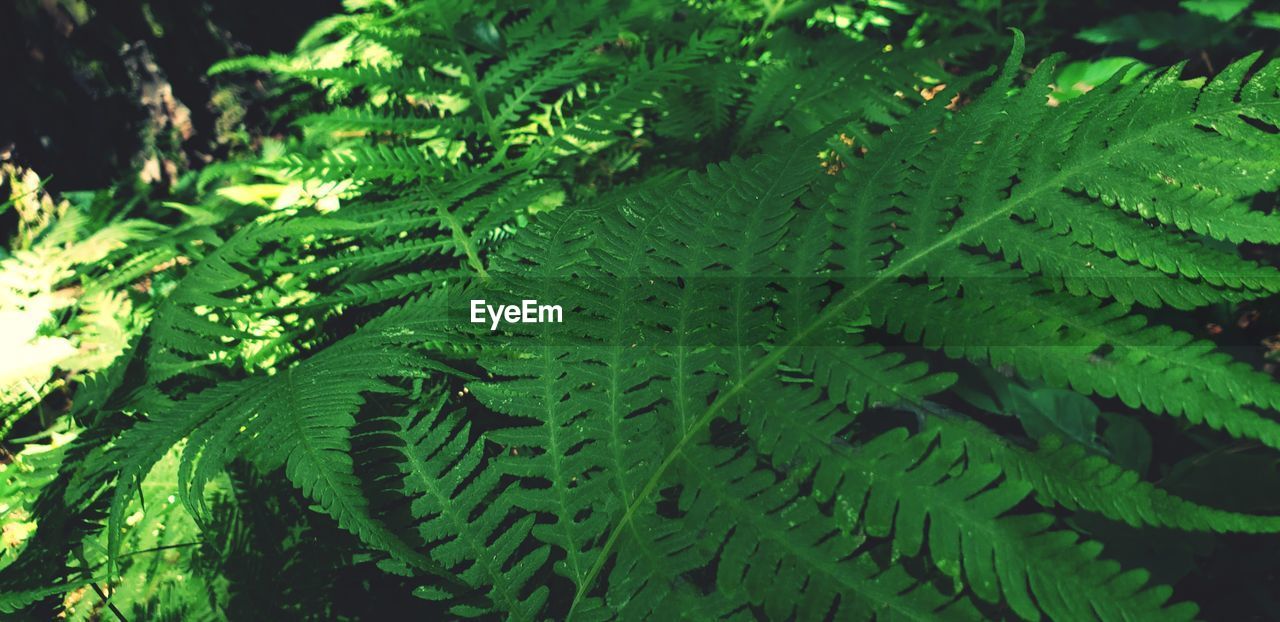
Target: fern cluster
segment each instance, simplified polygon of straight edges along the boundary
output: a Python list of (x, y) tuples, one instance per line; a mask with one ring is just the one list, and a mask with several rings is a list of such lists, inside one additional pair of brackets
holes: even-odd
[[(34, 505), (41, 523), (17, 561), (0, 572), (0, 611), (21, 611), (43, 597), (85, 584), (125, 591), (131, 553), (163, 542), (138, 539), (136, 512), (152, 516), (147, 479), (168, 469), (177, 483), (171, 502), (206, 540), (199, 559), (234, 569), (259, 478), (283, 475), (329, 524), (300, 523), (353, 551), (349, 561), (376, 565), (395, 586), (458, 617), (546, 618), (1192, 620), (1198, 609), (1144, 570), (1119, 563), (1071, 517), (1079, 512), (1135, 527), (1254, 535), (1280, 532), (1280, 517), (1237, 512), (1179, 497), (1077, 438), (1048, 434), (1031, 440), (960, 411), (957, 385), (975, 369), (991, 369), (1032, 385), (1091, 397), (1280, 450), (1280, 383), (1156, 314), (1262, 299), (1280, 290), (1275, 268), (1241, 257), (1237, 245), (1280, 243), (1280, 224), (1253, 202), (1280, 186), (1280, 63), (1247, 56), (1210, 78), (1184, 79), (1182, 67), (1115, 77), (1070, 101), (1049, 100), (1058, 55), (1025, 70), (1021, 32), (1000, 69), (954, 76), (954, 59), (996, 42), (969, 37), (895, 48), (831, 22), (823, 11), (594, 2), (574, 7), (351, 2), (352, 12), (319, 25), (292, 56), (230, 60), (216, 70), (269, 71), (323, 111), (298, 118), (302, 139), (254, 164), (255, 183), (221, 187), (218, 196), (259, 207), (244, 217), (193, 223), (181, 247), (193, 258), (128, 352), (78, 393), (75, 415), (84, 426)], [(470, 299), (511, 302), (534, 298), (563, 306), (565, 322), (490, 329), (468, 321)], [(204, 586), (216, 615), (228, 615), (226, 578)]]

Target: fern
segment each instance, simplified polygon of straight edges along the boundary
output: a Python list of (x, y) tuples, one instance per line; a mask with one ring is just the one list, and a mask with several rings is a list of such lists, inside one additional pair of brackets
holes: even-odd
[[(838, 338), (830, 332), (861, 317), (903, 337), (987, 364), (1011, 364), (1019, 373), (1200, 422), (1269, 443), (1272, 424), (1246, 407), (1265, 404), (1239, 382), (1269, 393), (1270, 383), (1205, 350), (1173, 351), (1161, 347), (1187, 338), (1121, 314), (1128, 302), (1184, 304), (1181, 292), (1195, 292), (1195, 303), (1229, 299), (1249, 283), (1213, 280), (1105, 255), (1079, 244), (1052, 246), (1067, 233), (1036, 228), (1034, 209), (1049, 213), (1060, 204), (1026, 198), (1075, 192), (1071, 179), (1081, 171), (1133, 165), (1126, 141), (1143, 143), (1151, 136), (1191, 151), (1202, 141), (1216, 141), (1244, 167), (1247, 153), (1228, 134), (1206, 133), (1202, 125), (1244, 113), (1262, 115), (1275, 98), (1235, 100), (1231, 83), (1245, 72), (1234, 67), (1205, 86), (1204, 95), (1164, 123), (1133, 125), (1132, 136), (1103, 129), (1114, 116), (1080, 115), (1068, 107), (1045, 120), (1046, 64), (1020, 90), (1010, 91), (1018, 49), (989, 91), (952, 119), (938, 119), (940, 104), (928, 105), (879, 140), (864, 159), (848, 153), (847, 183), (823, 200), (819, 171), (801, 156), (819, 151), (810, 140), (791, 147), (789, 157), (764, 156), (711, 168), (707, 174), (625, 194), (616, 206), (559, 215), (547, 227), (554, 236), (516, 246), (513, 280), (496, 298), (518, 299), (558, 276), (561, 295), (592, 337), (543, 328), (525, 355), (485, 363), (494, 374), (529, 378), (474, 389), (495, 410), (543, 424), (489, 436), (539, 466), (506, 467), (559, 503), (518, 499), (519, 507), (556, 517), (557, 533), (532, 533), (567, 556), (556, 568), (576, 586), (573, 614), (603, 606), (593, 595), (610, 564), (645, 577), (648, 533), (667, 533), (659, 500), (715, 473), (681, 477), (677, 465), (694, 458), (712, 423), (745, 419), (748, 439), (766, 433), (759, 459), (794, 469), (798, 447), (809, 447), (814, 496), (835, 499), (833, 524), (893, 541), (896, 552), (913, 557), (927, 550), (939, 571), (962, 581), (982, 600), (1005, 603), (1021, 617), (1128, 619), (1195, 615), (1185, 604), (1166, 607), (1168, 588), (1146, 586), (1146, 575), (1098, 559), (1099, 547), (1052, 528), (1055, 520), (1044, 514), (1005, 516), (1037, 485), (1061, 500), (1062, 474), (1018, 477), (1029, 458), (956, 466), (962, 453), (950, 444), (933, 451), (929, 434), (903, 446), (901, 436), (885, 437), (864, 459), (812, 455), (854, 423), (836, 416), (823, 437), (783, 440), (812, 429), (810, 422), (778, 416), (801, 399), (773, 400), (769, 378), (788, 360), (797, 379), (816, 383), (852, 414), (876, 404), (915, 402), (949, 383), (876, 347), (815, 346)], [(815, 236), (805, 209), (826, 208), (837, 225), (846, 215), (885, 240), (876, 256), (827, 255), (833, 241), (801, 240), (800, 232)], [(1113, 83), (1101, 91), (1138, 109), (1169, 98), (1169, 89), (1190, 89), (1164, 73), (1127, 86)], [(1118, 273), (1094, 287), (1078, 287), (1038, 258), (1054, 248)], [(1239, 517), (1174, 502), (1181, 517), (1168, 523), (1210, 529), (1275, 529), (1266, 518)], [(825, 295), (788, 297), (787, 277), (825, 271)], [(879, 174), (906, 186), (879, 205), (855, 194)], [(1212, 205), (1244, 199), (1226, 186), (1180, 197), (1183, 202)], [(1212, 260), (1270, 283), (1270, 271), (1218, 250)], [(1163, 238), (1148, 237), (1155, 248), (1211, 248), (1170, 227)], [(762, 606), (778, 615), (804, 600), (799, 590), (781, 590)], [(752, 433), (755, 419), (795, 422), (800, 430)], [(1187, 384), (1230, 374), (1237, 379), (1204, 393)], [(639, 289), (634, 282), (678, 277), (684, 287)], [(1009, 241), (1036, 234), (1044, 240), (1012, 254)], [(1252, 146), (1266, 140), (1266, 131), (1246, 124), (1254, 134), (1238, 135)], [(1157, 150), (1142, 165), (1158, 178), (1163, 157)], [(1099, 507), (1106, 515), (1129, 519), (1142, 510)], [(1092, 204), (1074, 198), (1076, 209), (1114, 210), (1104, 199)], [(1149, 225), (1132, 218), (1105, 222), (1142, 231)], [(871, 156), (902, 147), (918, 157)], [(661, 566), (688, 573), (699, 564), (670, 562)], [(672, 333), (676, 317), (702, 320)], [(1091, 94), (1074, 104), (1086, 109), (1105, 96)], [(675, 595), (679, 578), (657, 574)], [(1134, 399), (1146, 385), (1159, 401)], [(978, 532), (982, 549), (957, 536)], [(971, 174), (928, 174), (934, 166)], [(911, 479), (896, 484), (885, 476), (906, 472)], [(861, 473), (879, 473), (872, 483), (857, 484)], [(629, 601), (609, 588), (606, 603)], [(693, 349), (670, 346), (692, 336)], [(1089, 383), (1105, 376), (1114, 390)], [(1094, 295), (1117, 299), (1106, 305), (1090, 300)], [(1145, 488), (1148, 502), (1167, 498)], [(681, 365), (696, 351), (700, 365)], [(720, 522), (739, 525), (746, 519), (725, 517)], [(709, 212), (710, 228), (695, 224)], [(538, 253), (559, 248), (555, 260)], [(1265, 69), (1252, 80), (1272, 78)]]
[[(126, 528), (142, 483), (177, 450), (176, 497), (207, 535), (229, 542), (222, 477), (243, 468), (282, 476), (345, 536), (333, 538), (420, 598), (461, 617), (572, 618), (1176, 620), (1196, 618), (1198, 608), (1094, 539), (1070, 515), (1193, 532), (1275, 534), (1280, 518), (1216, 508), (1142, 480), (1085, 444), (1044, 436), (1030, 449), (1001, 425), (943, 407), (976, 366), (1090, 396), (1177, 422), (1179, 430), (1280, 448), (1280, 393), (1270, 376), (1163, 321), (1170, 312), (1262, 299), (1280, 290), (1275, 268), (1241, 257), (1236, 244), (1277, 242), (1275, 218), (1250, 204), (1277, 187), (1280, 63), (1245, 57), (1209, 80), (1183, 80), (1180, 68), (1113, 78), (1084, 95), (1049, 105), (1056, 56), (1024, 73), (1021, 33), (1001, 69), (959, 77), (938, 66), (983, 43), (977, 38), (889, 53), (806, 9), (615, 6), (471, 6), (429, 3), (352, 3), (352, 13), (324, 24), (291, 56), (231, 61), (223, 69), (270, 70), (320, 94), (330, 109), (299, 117), (304, 137), (255, 169), (268, 182), (228, 190), (252, 206), (227, 226), (195, 225), (181, 241), (140, 256), (128, 273), (179, 254), (191, 263), (126, 356), (84, 390), (75, 415), (89, 425), (37, 505), (49, 520), (23, 554), (58, 568), (23, 581), (19, 562), (2, 574), (7, 611), (82, 579), (67, 560), (67, 543), (102, 538), (106, 582), (125, 574)], [(466, 303), (546, 299), (564, 308), (564, 324), (473, 325)]]

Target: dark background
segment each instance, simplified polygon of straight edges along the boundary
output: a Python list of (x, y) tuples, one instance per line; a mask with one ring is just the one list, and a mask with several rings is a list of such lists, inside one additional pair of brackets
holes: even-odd
[[(339, 0), (161, 0), (157, 1), (9, 0), (0, 3), (0, 150), (46, 178), (50, 190), (101, 188), (116, 182), (125, 172), (142, 167), (149, 149), (185, 168), (223, 155), (227, 141), (219, 141), (218, 120), (237, 102), (214, 102), (219, 85), (242, 92), (253, 87), (252, 83), (210, 79), (205, 73), (214, 62), (235, 56), (289, 51), (300, 36), (316, 21), (341, 11)], [(170, 85), (174, 101), (189, 110), (190, 128), (179, 128), (179, 141), (149, 130), (152, 112), (143, 101), (147, 87)]]

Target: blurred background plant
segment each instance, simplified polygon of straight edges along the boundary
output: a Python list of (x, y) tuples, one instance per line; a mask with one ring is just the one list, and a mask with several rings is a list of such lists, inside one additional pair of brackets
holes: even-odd
[[(102, 369), (120, 354), (147, 319), (146, 297), (132, 295), (113, 268), (128, 260), (121, 252), (131, 244), (157, 237), (164, 231), (160, 225), (142, 220), (119, 220), (94, 208), (95, 198), (100, 209), (103, 197), (84, 192), (56, 201), (47, 193), (35, 172), (0, 162), (0, 174), (7, 183), (0, 190), (10, 196), (1, 206), (18, 215), (18, 231), (0, 261), (0, 321), (3, 325), (0, 348), (6, 355), (0, 366), (0, 405), (3, 409), (0, 440), (4, 439), (22, 414), (35, 410), (42, 428), (54, 423), (43, 405), (55, 393), (78, 381), (86, 373)], [(134, 295), (150, 293), (134, 288)]]

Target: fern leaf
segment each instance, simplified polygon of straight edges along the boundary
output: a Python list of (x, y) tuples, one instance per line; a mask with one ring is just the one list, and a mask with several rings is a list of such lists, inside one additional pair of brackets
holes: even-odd
[(528, 536), (534, 522), (532, 514), (517, 518), (513, 524), (508, 523), (508, 508), (512, 491), (503, 484), (498, 470), (483, 468), (483, 442), (473, 442), (469, 427), (457, 413), (441, 414), (442, 399), (433, 408), (422, 413), (409, 413), (395, 421), (392, 433), (401, 443), (404, 494), (413, 500), (411, 510), (418, 522), (418, 531), (423, 540), (430, 543), (431, 556), (448, 569), (457, 569), (464, 561), (472, 564), (457, 574), (461, 580), (473, 585), (488, 586), (488, 598), (497, 609), (516, 619), (532, 619), (544, 604), (548, 593), (547, 586), (536, 588), (526, 595), (524, 591), (533, 574), (545, 562), (550, 551), (548, 546), (519, 555), (516, 550)]
[(1072, 510), (1083, 509), (1135, 526), (1148, 525), (1189, 530), (1246, 533), (1268, 533), (1280, 530), (1280, 518), (1237, 513), (1200, 505), (1175, 496), (1141, 479), (1138, 474), (1112, 463), (1103, 456), (1089, 453), (1084, 447), (1053, 436), (1042, 439), (1034, 451), (1025, 450), (1011, 444), (977, 424), (940, 416), (930, 418), (929, 423), (939, 429), (942, 442), (962, 445), (971, 458), (998, 464), (1007, 476), (1030, 484), (1041, 497)]

